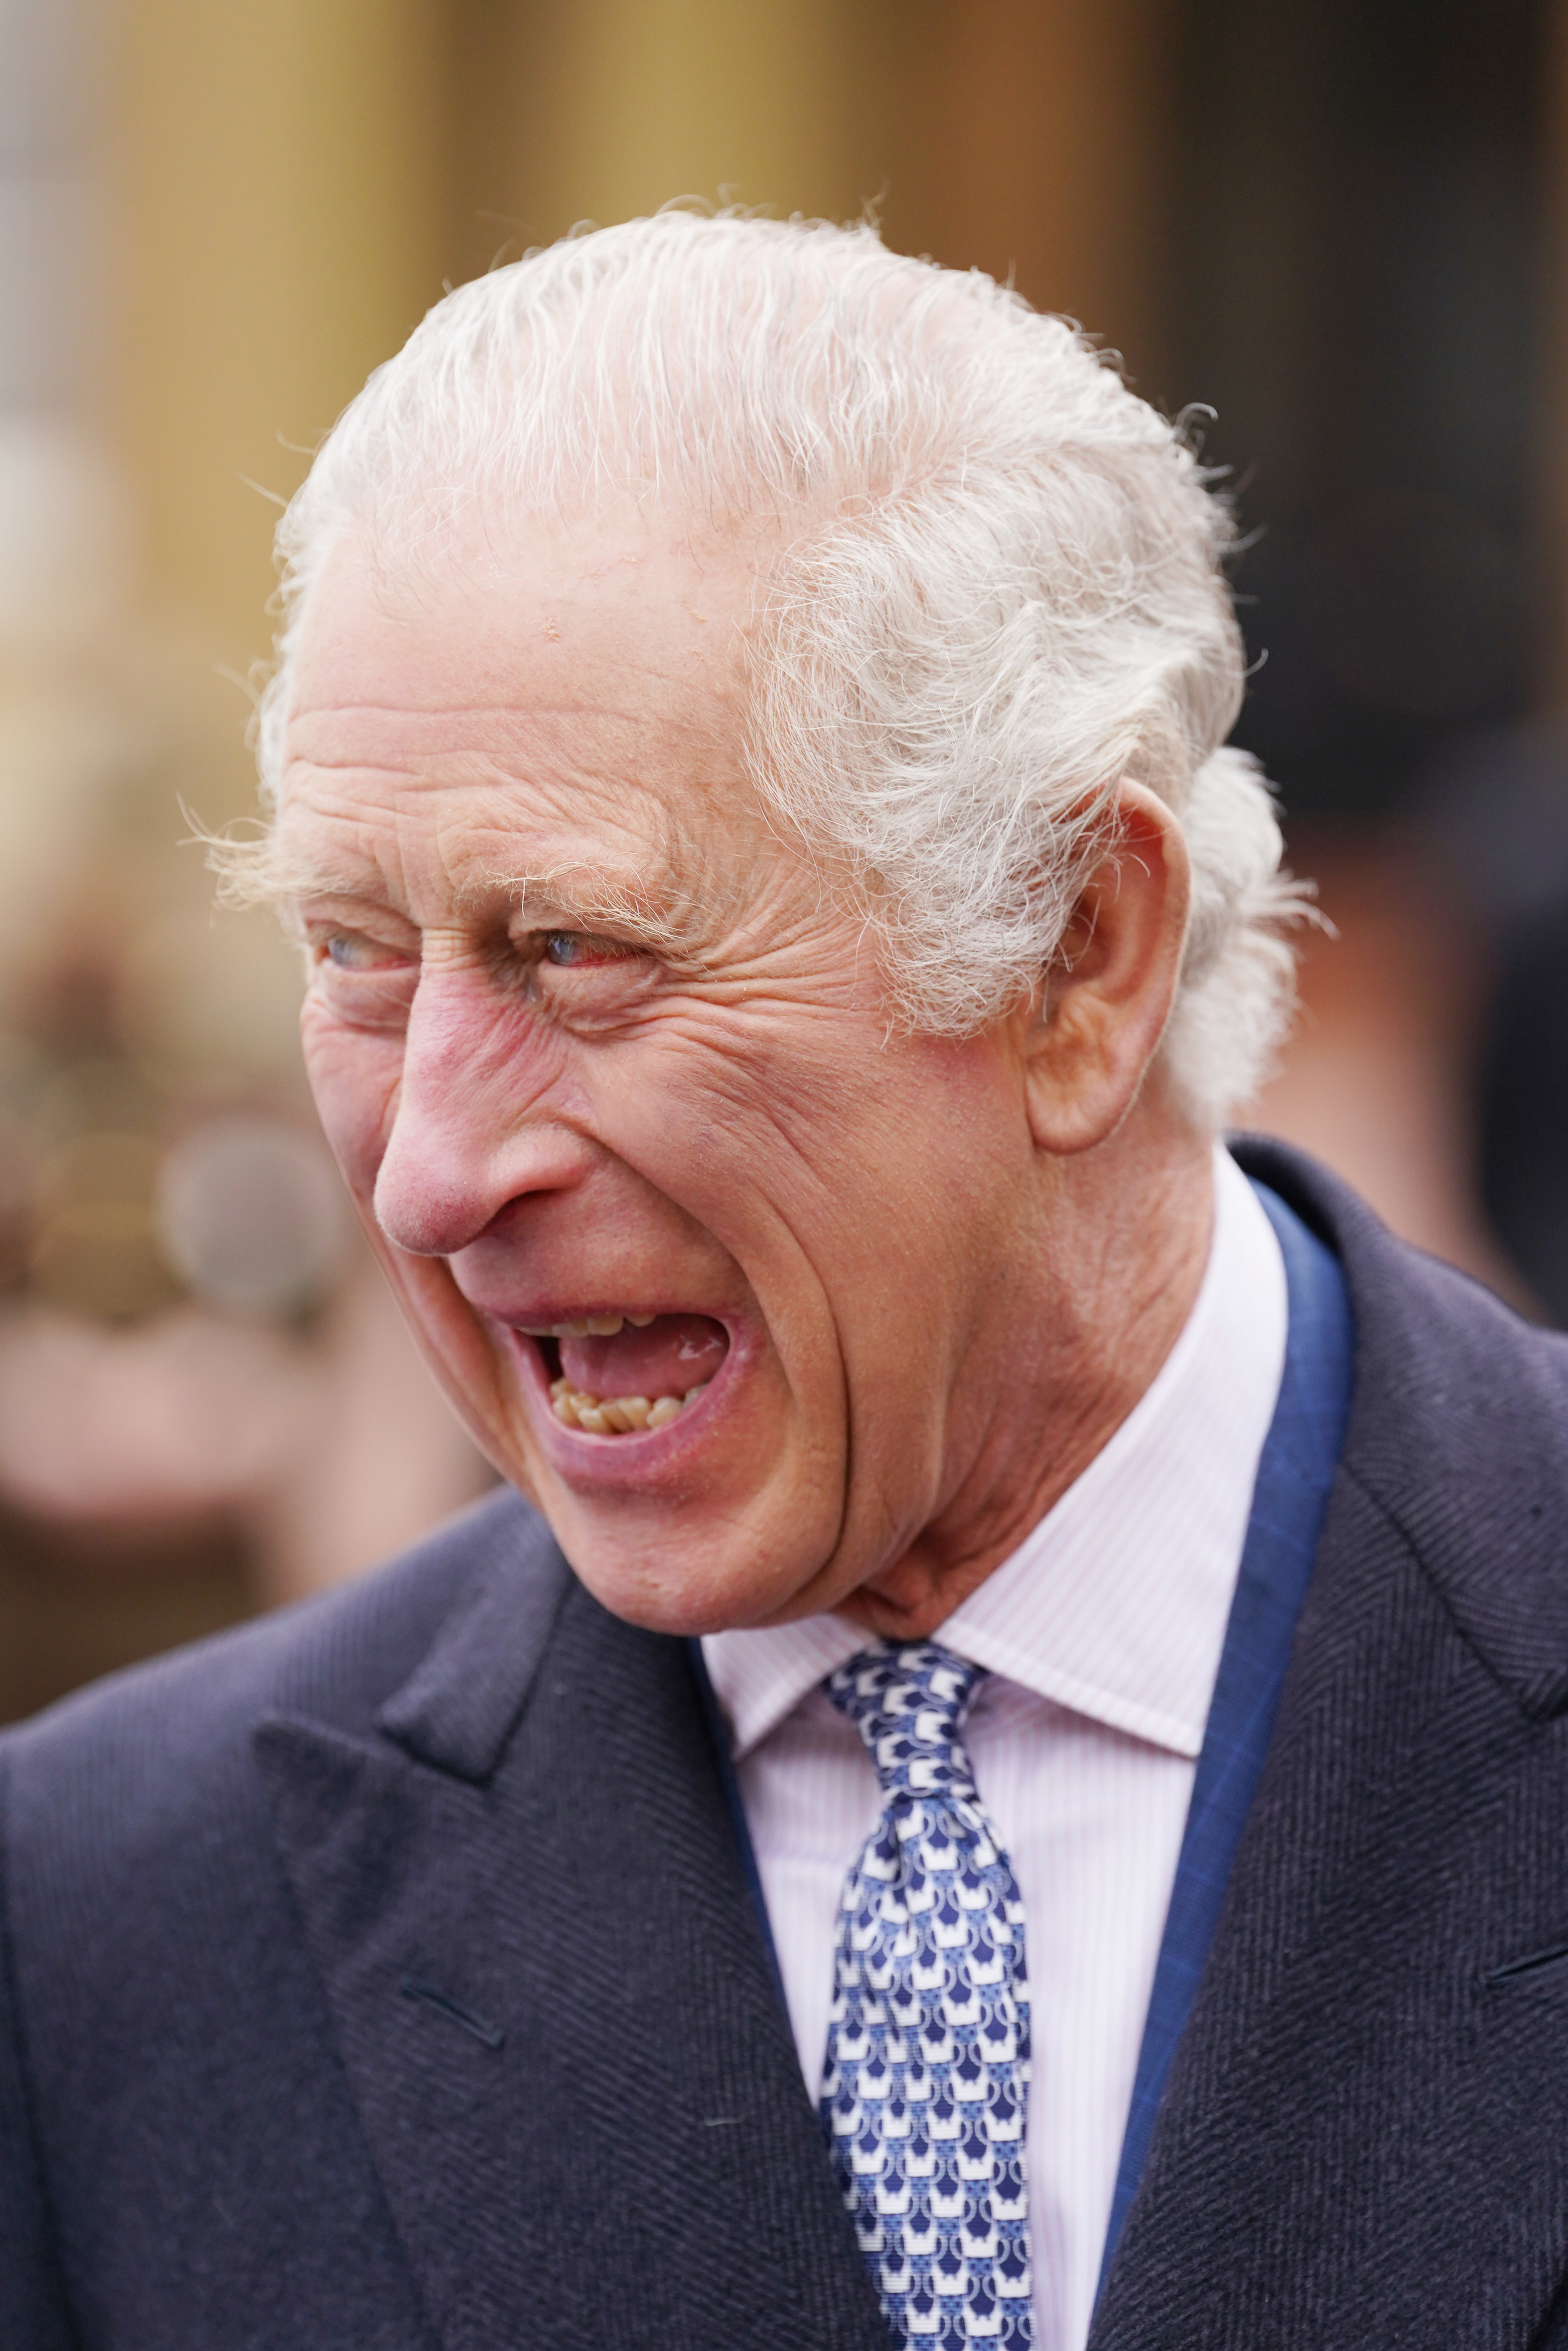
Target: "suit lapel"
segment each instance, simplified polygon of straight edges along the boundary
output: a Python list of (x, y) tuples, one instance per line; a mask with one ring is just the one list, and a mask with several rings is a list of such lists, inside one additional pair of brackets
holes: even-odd
[[(1242, 1840), (1205, 1976), (1173, 2065), (1145, 2170), (1091, 2333), (1092, 2351), (1357, 2351), (1401, 2342), (1528, 2351), (1568, 2265), (1568, 1725), (1545, 1654), (1563, 1620), (1540, 1611), (1529, 1637), (1501, 1596), (1535, 1571), (1514, 1521), (1562, 1557), (1561, 1439), (1548, 1443), (1539, 1399), (1505, 1393), (1521, 1350), (1511, 1335), (1488, 1369), (1475, 1336), (1436, 1325), (1413, 1261), (1352, 1232), (1345, 1253), (1360, 1330), (1358, 1397), (1265, 1769)], [(1495, 1421), (1488, 1464), (1454, 1476), (1470, 1387)], [(1476, 1625), (1496, 1624), (1489, 1654), (1476, 1642)]]
[(556, 1565), (551, 1579), (491, 1579), (387, 1708), (376, 1741), (316, 1721), (277, 1720), (257, 1736), (278, 1842), (326, 1989), (363, 2125), (443, 2351), (507, 2343), (672, 2351), (708, 2343), (733, 2351), (885, 2351), (887, 2336), (836, 2189), (753, 1915), (684, 1645), (620, 1625)]

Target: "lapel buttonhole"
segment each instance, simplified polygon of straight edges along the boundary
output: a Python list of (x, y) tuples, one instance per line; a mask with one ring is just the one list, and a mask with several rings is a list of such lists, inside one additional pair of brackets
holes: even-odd
[(401, 1980), (400, 1990), (406, 1998), (425, 2003), (493, 2050), (497, 2051), (504, 2045), (504, 2034), (502, 2030), (469, 2011), (438, 1988), (412, 1976), (406, 1976)]
[(1568, 1940), (1513, 1960), (1487, 1972), (1483, 1978), (1484, 1984), (1490, 1989), (1510, 1980), (1544, 1969), (1568, 1959)]

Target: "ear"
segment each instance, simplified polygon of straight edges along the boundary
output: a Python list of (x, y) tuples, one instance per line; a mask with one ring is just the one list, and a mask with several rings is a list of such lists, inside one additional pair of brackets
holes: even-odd
[(1062, 1156), (1094, 1147), (1112, 1134), (1129, 1108), (1159, 1044), (1176, 993), (1187, 929), (1190, 893), (1190, 865), (1184, 836), (1173, 812), (1147, 788), (1124, 781), (1116, 794), (1114, 845), (1088, 878), (1032, 1013), (1025, 1056), (1028, 1115), (1037, 1147)]

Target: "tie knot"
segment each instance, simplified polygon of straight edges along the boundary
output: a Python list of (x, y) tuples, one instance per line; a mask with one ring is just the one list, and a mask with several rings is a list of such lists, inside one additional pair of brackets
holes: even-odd
[(929, 1642), (892, 1649), (867, 1650), (856, 1655), (826, 1678), (826, 1688), (833, 1703), (855, 1724), (870, 1755), (885, 1795), (974, 1795), (972, 1769), (960, 1734), (985, 1669)]

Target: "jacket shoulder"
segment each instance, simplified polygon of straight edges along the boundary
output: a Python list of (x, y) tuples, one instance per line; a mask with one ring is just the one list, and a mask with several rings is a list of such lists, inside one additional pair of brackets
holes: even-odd
[(1301, 1155), (1273, 1143), (1248, 1138), (1235, 1148), (1244, 1170), (1275, 1188), (1337, 1254), (1345, 1274), (1355, 1327), (1355, 1388), (1341, 1469), (1394, 1522), (1418, 1555), (1461, 1630), (1531, 1714), (1552, 1714), (1568, 1705), (1568, 1336), (1528, 1322), (1480, 1282), (1395, 1238), (1350, 1188)]
[(462, 1513), (394, 1561), (348, 1585), (107, 1678), (0, 1735), (0, 1763), (9, 1782), (7, 1831), (14, 1847), (41, 1838), (52, 1848), (105, 1841), (127, 1855), (231, 1808), (253, 1799), (252, 1735), (259, 1724), (275, 1714), (307, 1713), (353, 1736), (373, 1736), (380, 1712), (414, 1675), (448, 1623), (497, 1583), (524, 1596), (532, 1586), (552, 1583), (566, 1571), (543, 1520), (514, 1492), (504, 1489)]

